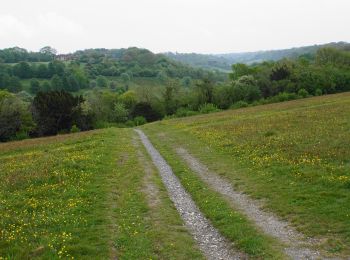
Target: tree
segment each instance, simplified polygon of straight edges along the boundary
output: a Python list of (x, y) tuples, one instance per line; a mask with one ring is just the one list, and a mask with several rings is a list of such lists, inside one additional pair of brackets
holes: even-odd
[(114, 113), (115, 121), (119, 123), (123, 123), (127, 121), (128, 119), (129, 111), (125, 108), (124, 104), (120, 103), (115, 103), (114, 108)]
[(21, 100), (15, 96), (5, 91), (0, 91), (0, 141), (7, 141), (11, 139), (17, 138), (24, 137), (28, 136), (29, 132), (33, 129), (34, 125), (31, 114), (28, 108), (29, 105)]
[(177, 99), (179, 86), (177, 81), (175, 80), (171, 80), (169, 79), (165, 87), (165, 91), (164, 91), (162, 96), (163, 96), (165, 112), (168, 115), (175, 113), (178, 107), (178, 101)]
[(219, 107), (221, 109), (225, 109), (229, 108), (232, 104), (233, 103), (230, 93), (231, 86), (225, 85), (218, 85), (220, 86), (216, 86), (214, 90), (214, 94), (213, 103)]
[(285, 62), (279, 62), (281, 63), (277, 63), (272, 70), (270, 77), (271, 80), (273, 81), (277, 81), (286, 79), (290, 76), (291, 72), (291, 70), (290, 65)]
[(204, 78), (202, 81), (196, 84), (198, 92), (199, 92), (199, 103), (201, 104), (208, 103), (212, 103), (213, 101), (213, 93), (214, 85), (213, 81), (208, 78)]
[(33, 73), (30, 65), (26, 62), (21, 62), (17, 64), (13, 67), (13, 69), (14, 75), (20, 78), (25, 79), (33, 77)]
[(103, 76), (98, 76), (96, 80), (97, 86), (101, 88), (106, 88), (108, 85), (107, 79)]
[(157, 78), (160, 82), (165, 83), (167, 81), (168, 77), (168, 76), (164, 71), (160, 71), (159, 73), (158, 71)]
[(69, 70), (68, 72), (74, 79), (77, 83), (77, 87), (73, 88), (76, 89), (81, 89), (88, 88), (89, 86), (89, 80), (86, 73), (85, 72), (78, 64), (75, 64), (71, 65)]
[(233, 102), (243, 101), (250, 102), (257, 100), (261, 98), (261, 92), (258, 86), (256, 81), (253, 76), (243, 76), (233, 83), (232, 93), (231, 91), (231, 93)]
[(128, 109), (132, 109), (135, 104), (136, 104), (137, 100), (137, 96), (135, 92), (135, 91), (130, 90), (126, 92), (119, 96), (118, 101), (122, 103)]
[(52, 90), (51, 87), (51, 86), (49, 82), (50, 81), (44, 81), (42, 84), (42, 88), (41, 88), (43, 92), (47, 92)]
[(115, 90), (117, 87), (117, 85), (115, 81), (110, 81), (109, 86), (110, 89)]
[(55, 56), (57, 54), (57, 50), (49, 46), (46, 46), (40, 49), (40, 53), (51, 56)]
[(57, 75), (54, 75), (51, 79), (51, 88), (54, 90), (63, 90), (64, 88), (64, 86), (63, 81), (61, 77)]
[(122, 79), (125, 84), (129, 82), (130, 81), (130, 77), (128, 73), (122, 73), (121, 76)]
[(162, 117), (161, 116), (158, 112), (154, 110), (150, 103), (144, 102), (140, 102), (135, 105), (133, 110), (132, 113), (133, 117), (142, 116), (148, 121), (146, 122), (150, 122), (158, 120)]
[(39, 65), (36, 69), (36, 76), (39, 78), (48, 78), (50, 77), (49, 72), (47, 66), (48, 65), (43, 64), (39, 64)]
[(97, 122), (115, 122), (114, 109), (115, 103), (119, 102), (118, 101), (118, 95), (117, 93), (105, 90), (93, 90), (95, 91), (91, 92), (86, 96), (88, 105), (91, 111), (91, 114), (93, 114)]
[(59, 76), (63, 76), (65, 71), (65, 64), (63, 62), (55, 60), (55, 61), (50, 62), (48, 65), (48, 76), (51, 77), (56, 74)]
[(72, 74), (68, 75), (67, 79), (68, 87), (67, 85), (66, 90), (74, 92), (79, 91), (80, 88), (79, 83), (76, 77)]
[(246, 75), (250, 75), (252, 71), (251, 70), (246, 64), (238, 63), (232, 65), (232, 71), (229, 75), (230, 79), (232, 80), (236, 80), (241, 77)]
[(187, 88), (191, 86), (192, 80), (192, 78), (188, 76), (184, 77), (183, 76), (181, 83), (183, 86)]
[(69, 93), (63, 90), (61, 91), (39, 92), (36, 96), (33, 101), (33, 115), (34, 119), (37, 124), (37, 131), (39, 135), (52, 135), (56, 134), (61, 131), (68, 131), (71, 129), (75, 119), (77, 120), (81, 113), (81, 109), (79, 109), (79, 105), (85, 100), (80, 96), (75, 97)]
[(30, 82), (30, 92), (33, 94), (35, 94), (40, 91), (40, 82), (36, 79), (32, 79)]
[(19, 78), (13, 76), (9, 78), (9, 80), (7, 88), (10, 92), (15, 92), (13, 93), (19, 92), (22, 88), (22, 86)]
[(350, 66), (350, 52), (337, 49), (336, 48), (326, 47), (327, 48), (322, 48), (317, 51), (316, 56), (316, 63), (319, 65), (327, 65), (327, 64), (335, 66)]

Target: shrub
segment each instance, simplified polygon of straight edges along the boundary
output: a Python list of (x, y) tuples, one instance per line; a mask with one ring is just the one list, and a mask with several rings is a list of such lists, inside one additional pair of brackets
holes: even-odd
[(220, 111), (221, 110), (217, 108), (217, 106), (211, 103), (205, 103), (205, 104), (200, 106), (199, 108), (199, 112), (202, 114), (211, 113)]
[(304, 98), (308, 96), (309, 95), (308, 91), (304, 89), (301, 89), (298, 91), (298, 95)]
[(300, 97), (297, 94), (293, 93), (282, 92), (275, 96), (271, 98), (270, 99), (270, 103), (278, 102), (282, 102), (292, 100), (297, 99)]
[(135, 105), (132, 112), (132, 116), (134, 117), (141, 116), (145, 118), (146, 118), (147, 122), (150, 122), (155, 121), (161, 119), (162, 116), (161, 115), (150, 103), (144, 102), (140, 102)]
[(116, 103), (114, 106), (114, 113), (115, 121), (121, 123), (126, 122), (128, 119), (129, 111), (125, 108), (124, 104), (120, 103)]
[(23, 138), (20, 136), (27, 135), (32, 131), (35, 126), (34, 122), (33, 122), (28, 103), (24, 102), (17, 97), (5, 91), (0, 91), (0, 142), (15, 139), (17, 134), (19, 138)]
[(177, 110), (175, 114), (176, 117), (183, 117), (192, 116), (198, 114), (198, 112), (191, 110), (182, 107), (178, 109)]
[(249, 105), (247, 102), (243, 101), (239, 101), (235, 103), (230, 107), (232, 109), (236, 109), (246, 107)]
[(85, 100), (80, 96), (74, 96), (68, 92), (64, 91), (51, 91), (49, 92), (39, 92), (34, 99), (32, 104), (33, 110), (33, 117), (36, 122), (38, 126), (37, 131), (39, 135), (54, 135), (62, 131), (69, 132), (72, 126), (73, 122), (75, 122), (81, 118), (81, 114), (82, 112), (79, 106)]
[(108, 82), (106, 78), (103, 76), (98, 76), (96, 80), (96, 83), (98, 87), (102, 88), (106, 88), (108, 86)]
[(142, 116), (138, 116), (136, 117), (135, 117), (133, 121), (135, 126), (137, 126), (142, 125), (147, 123), (147, 120)]
[(22, 130), (18, 132), (17, 132), (15, 136), (12, 140), (23, 140), (29, 138), (28, 132)]
[(131, 120), (129, 120), (124, 124), (128, 127), (134, 127), (135, 126), (135, 122)]
[(75, 133), (80, 132), (80, 130), (75, 124), (71, 127), (70, 131), (71, 133)]
[(321, 96), (322, 94), (322, 90), (318, 88), (317, 90), (316, 88), (315, 95), (317, 96)]
[(101, 129), (110, 127), (110, 124), (107, 122), (102, 120), (98, 120), (94, 122), (93, 127), (96, 129)]

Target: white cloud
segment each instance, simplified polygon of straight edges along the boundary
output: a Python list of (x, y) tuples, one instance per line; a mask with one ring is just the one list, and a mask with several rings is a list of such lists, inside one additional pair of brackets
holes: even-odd
[(36, 31), (41, 32), (45, 31), (49, 33), (57, 33), (62, 34), (73, 35), (82, 34), (84, 30), (82, 26), (76, 22), (61, 15), (59, 15), (53, 12), (49, 12), (44, 14), (39, 14), (39, 15), (36, 21), (38, 30)]
[(84, 27), (77, 22), (62, 15), (52, 12), (46, 12), (44, 13), (40, 13), (33, 17), (17, 14), (0, 14), (0, 48), (18, 46), (30, 49), (31, 50), (37, 50), (43, 46), (50, 45), (54, 47), (58, 46), (59, 49), (69, 50), (73, 45), (73, 43), (82, 39), (85, 32)]
[(31, 28), (14, 16), (12, 15), (7, 14), (3, 15), (0, 15), (0, 37), (3, 39), (11, 39), (12, 37), (29, 38), (32, 36), (34, 32), (33, 32), (32, 28)]
[(348, 33), (350, 1), (346, 0), (312, 0), (177, 0), (40, 0), (31, 1), (24, 0), (12, 0), (1, 3), (0, 16), (0, 48), (19, 46), (33, 50), (49, 44), (61, 52), (70, 52), (78, 49), (102, 47), (107, 48), (119, 48), (133, 46), (144, 47), (156, 52), (169, 51), (215, 53), (283, 48), (336, 41), (350, 41), (350, 34)]

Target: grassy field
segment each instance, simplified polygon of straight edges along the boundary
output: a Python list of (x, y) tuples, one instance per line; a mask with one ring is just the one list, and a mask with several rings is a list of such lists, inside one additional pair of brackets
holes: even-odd
[[(163, 83), (156, 78), (138, 77), (134, 77), (131, 81), (127, 83), (128, 87), (130, 90), (134, 90), (142, 93), (142, 90), (145, 89), (149, 92), (156, 93), (161, 93), (164, 88), (164, 83)], [(109, 86), (111, 82), (115, 82), (116, 88), (124, 88), (126, 84), (121, 78), (122, 77), (106, 77), (108, 86), (107, 88), (99, 88), (102, 90), (111, 88)], [(22, 86), (22, 90), (27, 91), (25, 92), (31, 93), (30, 89), (30, 85), (31, 79), (24, 79), (20, 80)], [(82, 89), (79, 91), (73, 93), (79, 94), (83, 94), (92, 89)], [(50, 79), (41, 79), (37, 78), (37, 79), (42, 85), (47, 80), (50, 84)]]
[[(183, 146), (207, 165), (210, 169), (227, 178), (238, 189), (264, 201), (266, 208), (287, 220), (300, 231), (308, 236), (319, 239), (320, 248), (330, 255), (350, 255), (350, 98), (350, 92), (287, 102), (247, 108), (187, 118), (168, 120), (146, 125), (143, 128), (146, 133), (167, 158), (169, 163), (174, 165), (180, 161), (178, 157), (171, 158), (169, 154), (174, 154), (174, 147)], [(216, 210), (214, 204), (207, 209), (208, 216)], [(203, 202), (205, 195), (196, 199), (199, 205)], [(185, 175), (184, 170), (178, 170), (178, 176)], [(229, 228), (222, 226), (222, 233)], [(187, 189), (195, 189), (191, 183)], [(187, 174), (188, 179), (193, 175)], [(195, 197), (196, 191), (191, 194)]]
[[(212, 170), (225, 177), (238, 189), (264, 202), (264, 207), (291, 223), (299, 231), (317, 240), (318, 248), (330, 256), (350, 256), (350, 92), (275, 104), (265, 105), (179, 119), (165, 120), (142, 126), (142, 128), (172, 168), (201, 211), (223, 235), (251, 258), (264, 259), (283, 259), (283, 244), (265, 235), (241, 213), (233, 208), (222, 196), (207, 186), (184, 162), (174, 149), (183, 146)], [(56, 259), (60, 258), (79, 259), (204, 259), (169, 198), (158, 173), (136, 135), (131, 129), (110, 129), (101, 130), (0, 144), (0, 259)]]
[(217, 193), (204, 184), (196, 174), (175, 154), (166, 137), (162, 136), (153, 135), (152, 142), (169, 164), (173, 171), (199, 208), (218, 230), (242, 252), (246, 254), (251, 259), (288, 259), (282, 252), (282, 244), (275, 240), (263, 234), (242, 214), (238, 211), (233, 209), (230, 204)]
[[(109, 258), (128, 259), (169, 259), (170, 256), (179, 259), (203, 259), (192, 238), (185, 229), (177, 212), (168, 198), (166, 191), (148, 158), (134, 137), (132, 130), (122, 129), (106, 129), (103, 130), (0, 144), (0, 238), (0, 259), (27, 259), (31, 258), (48, 259), (66, 258), (71, 259), (105, 259)], [(154, 198), (158, 203), (153, 203)]]

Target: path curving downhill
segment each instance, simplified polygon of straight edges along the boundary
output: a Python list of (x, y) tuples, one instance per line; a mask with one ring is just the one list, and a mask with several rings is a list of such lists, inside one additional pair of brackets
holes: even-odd
[(287, 255), (293, 259), (324, 259), (317, 250), (312, 250), (313, 242), (311, 241), (307, 241), (302, 234), (299, 233), (286, 222), (282, 221), (272, 214), (264, 211), (261, 209), (261, 205), (255, 200), (240, 192), (236, 191), (228, 181), (216, 174), (209, 171), (207, 167), (194, 157), (184, 148), (177, 148), (176, 152), (201, 179), (213, 189), (227, 198), (232, 204), (236, 208), (242, 212), (260, 228), (267, 234), (281, 241), (286, 245), (285, 252)]
[(195, 239), (204, 255), (209, 259), (247, 259), (244, 255), (239, 252), (234, 251), (231, 245), (212, 225), (204, 216), (196, 205), (189, 194), (185, 190), (178, 179), (174, 174), (171, 168), (160, 154), (155, 148), (144, 133), (140, 129), (135, 129), (147, 151), (150, 155), (154, 164), (158, 169), (163, 182), (169, 194), (170, 199), (171, 199), (188, 229)]

